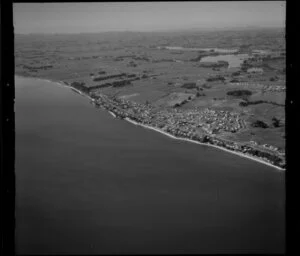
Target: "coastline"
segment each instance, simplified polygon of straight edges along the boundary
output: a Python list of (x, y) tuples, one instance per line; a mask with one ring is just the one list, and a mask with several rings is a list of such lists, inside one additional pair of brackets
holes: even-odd
[(113, 112), (109, 111), (108, 110), (109, 114), (111, 114), (115, 119), (117, 117)]
[(88, 98), (92, 101), (94, 101), (96, 100), (92, 98), (88, 95), (84, 93), (83, 93), (79, 90), (64, 82), (60, 80), (58, 81), (47, 79), (42, 78), (25, 76), (17, 75), (15, 73), (15, 77), (22, 78), (26, 78), (31, 79), (44, 81), (56, 84), (60, 86), (62, 86), (68, 88), (69, 88), (74, 91), (83, 96)]
[[(215, 145), (208, 143), (201, 143), (201, 142), (185, 138), (177, 137), (160, 129), (147, 125), (140, 123), (137, 122), (127, 117), (124, 120), (138, 126), (158, 132), (167, 136), (173, 139), (190, 142), (197, 144), (208, 146), (210, 146), (239, 156), (242, 157), (264, 164), (270, 167), (276, 168), (276, 169), (281, 171), (285, 171), (287, 169), (284, 169), (255, 157), (231, 150)], [(40, 78), (34, 77), (29, 77), (17, 75), (14, 76), (21, 78), (26, 78), (40, 80), (49, 82), (54, 83), (58, 85), (63, 86), (75, 91), (81, 95), (86, 97), (90, 99), (90, 100), (94, 102), (95, 100), (88, 95), (75, 88), (70, 85), (66, 84), (62, 81), (55, 81), (47, 79)], [(109, 111), (108, 112), (115, 118), (117, 117), (113, 112)]]
[(270, 167), (273, 167), (281, 171), (285, 171), (285, 169), (281, 168), (270, 163), (264, 161), (260, 159), (238, 152), (227, 149), (222, 147), (207, 143), (203, 143), (185, 138), (182, 138), (174, 136), (160, 129), (150, 126), (139, 123), (129, 118), (125, 118), (123, 119), (135, 125), (144, 127), (144, 128), (153, 130), (160, 133), (165, 135), (173, 139), (190, 142), (197, 144), (208, 146), (210, 146), (218, 149), (221, 150), (249, 159), (253, 160), (260, 163), (264, 164)]

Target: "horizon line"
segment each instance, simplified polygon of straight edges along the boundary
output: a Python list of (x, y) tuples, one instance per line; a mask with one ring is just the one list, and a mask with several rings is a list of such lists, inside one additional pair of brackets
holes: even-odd
[(39, 33), (41, 32), (33, 33), (13, 33), (16, 35), (70, 35), (91, 34), (112, 33), (148, 33), (171, 32), (175, 32), (202, 31), (206, 31), (206, 32), (210, 31), (231, 30), (236, 30), (243, 29), (247, 30), (264, 29), (285, 29), (285, 26), (237, 26), (233, 27), (229, 26), (231, 27), (215, 27), (209, 28), (205, 27), (199, 28), (193, 28), (171, 29), (167, 29), (145, 30), (116, 30), (102, 31), (84, 32), (70, 33), (66, 32), (56, 33), (57, 32), (49, 33)]

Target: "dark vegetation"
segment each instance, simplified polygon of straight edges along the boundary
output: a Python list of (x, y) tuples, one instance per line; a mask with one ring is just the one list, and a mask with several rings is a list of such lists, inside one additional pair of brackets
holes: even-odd
[(207, 96), (206, 95), (205, 93), (200, 94), (202, 93), (198, 92), (196, 94), (197, 97), (203, 96)]
[(136, 57), (136, 56), (132, 58), (135, 60), (142, 60), (148, 62), (151, 60), (147, 57), (142, 56), (144, 57), (138, 57), (140, 56)]
[(175, 108), (179, 107), (187, 103), (189, 101), (187, 100), (183, 100), (182, 102), (178, 103), (175, 104), (174, 107)]
[(225, 80), (226, 79), (222, 76), (218, 75), (219, 76), (211, 77), (207, 78), (206, 81), (211, 82), (220, 81), (224, 82)]
[(216, 68), (227, 67), (229, 66), (229, 63), (226, 61), (219, 61), (216, 63), (204, 62), (199, 64), (199, 68), (200, 67), (212, 68), (217, 71), (218, 69)]
[(45, 70), (53, 68), (53, 65), (36, 66), (33, 66), (23, 65), (23, 68), (26, 69), (31, 70), (29, 71), (37, 72), (37, 70)]
[(128, 85), (130, 85), (132, 81), (139, 80), (141, 79), (138, 77), (131, 79), (127, 79), (115, 81), (102, 84), (98, 85), (92, 87), (92, 89), (102, 88), (109, 87), (122, 87)]
[(265, 128), (263, 129), (268, 128), (270, 127), (264, 122), (260, 120), (256, 120), (256, 121), (252, 123), (252, 127), (253, 127)]
[(135, 62), (131, 61), (128, 63), (129, 68), (130, 67), (137, 67), (137, 64)]
[(238, 76), (242, 73), (239, 71), (235, 71), (237, 72), (234, 72), (230, 75), (234, 76)]
[(127, 77), (130, 78), (136, 77), (136, 74), (128, 74)]
[(185, 83), (180, 87), (184, 88), (191, 89), (197, 88), (196, 83), (194, 82), (188, 82), (190, 83)]
[(252, 95), (252, 92), (248, 90), (235, 90), (227, 92), (227, 95), (232, 96), (239, 97), (248, 96)]
[(273, 82), (276, 81), (278, 81), (280, 79), (276, 76), (272, 77), (269, 79), (269, 80)]
[(127, 75), (126, 73), (123, 73), (119, 74), (111, 75), (99, 77), (94, 78), (93, 81), (101, 81), (113, 78), (119, 78), (123, 77)]
[(85, 93), (89, 93), (90, 89), (91, 88), (86, 87), (84, 82), (75, 82), (77, 81), (73, 82), (72, 81), (71, 86), (79, 90), (84, 92)]
[(272, 123), (275, 128), (277, 128), (283, 126), (283, 125), (279, 119), (275, 117), (272, 118)]
[(239, 103), (239, 105), (243, 107), (245, 107), (249, 105), (255, 105), (265, 103), (274, 105), (279, 106), (284, 106), (286, 105), (274, 102), (262, 100), (252, 101), (248, 101), (247, 99), (243, 99), (245, 100)]
[(206, 84), (202, 85), (202, 87), (206, 89), (209, 89), (213, 86)]

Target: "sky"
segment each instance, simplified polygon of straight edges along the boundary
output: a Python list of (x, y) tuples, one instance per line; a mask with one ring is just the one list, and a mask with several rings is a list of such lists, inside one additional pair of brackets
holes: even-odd
[(113, 31), (148, 31), (194, 29), (216, 29), (242, 27), (285, 27), (285, 1), (247, 1), (235, 2), (237, 1), (223, 2), (212, 1), (204, 2), (185, 2), (130, 2), (72, 3), (15, 3), (13, 8), (14, 24), (15, 33), (19, 34), (42, 33), (87, 33)]

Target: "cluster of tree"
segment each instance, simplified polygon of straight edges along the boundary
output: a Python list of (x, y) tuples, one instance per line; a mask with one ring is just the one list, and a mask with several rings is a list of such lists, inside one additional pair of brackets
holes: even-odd
[(119, 81), (108, 82), (103, 84), (97, 85), (92, 87), (93, 89), (98, 88), (111, 87), (109, 86), (115, 87), (119, 87), (129, 85), (134, 81), (142, 79), (140, 77), (136, 77), (136, 75), (132, 74), (133, 75), (128, 75), (127, 77), (131, 76), (131, 79), (117, 80)]
[(284, 106), (284, 104), (282, 104), (274, 102), (261, 100), (253, 101), (248, 101), (247, 99), (243, 99), (245, 100), (239, 103), (239, 105), (243, 107), (245, 107), (249, 105), (253, 105), (265, 103), (274, 105), (279, 106)]
[(275, 77), (271, 77), (269, 80), (273, 82), (276, 81), (280, 80), (279, 79), (278, 76), (273, 76)]
[(274, 117), (272, 119), (272, 123), (275, 128), (282, 126), (282, 124), (280, 120), (278, 118)]
[(148, 62), (149, 61), (151, 60), (147, 57), (141, 57), (137, 56), (139, 57), (133, 57), (134, 60), (143, 60)]
[(86, 87), (84, 82), (75, 82), (77, 81), (73, 82), (72, 81), (71, 86), (83, 92), (88, 93), (89, 93), (90, 89), (91, 88)]
[(189, 99), (190, 101), (191, 97), (189, 97), (188, 100), (184, 100), (179, 103), (174, 104), (173, 108), (174, 106), (174, 108), (179, 107), (187, 103)]
[(261, 65), (264, 69), (272, 71), (276, 69), (268, 64), (269, 63), (263, 62)]
[(263, 103), (265, 102), (261, 100), (255, 101), (251, 101), (253, 102), (247, 101), (246, 100), (241, 102), (240, 101), (239, 106), (245, 107), (249, 105), (254, 105)]
[(137, 64), (135, 62), (131, 61), (128, 63), (128, 66), (133, 67), (137, 67)]
[(136, 74), (128, 74), (127, 77), (130, 78), (136, 77)]
[(237, 72), (234, 72), (230, 75), (233, 76), (238, 76), (242, 73), (239, 71), (235, 71)]
[(31, 70), (29, 71), (33, 71), (42, 70), (40, 69), (45, 70), (53, 68), (53, 65), (35, 66), (37, 67), (32, 66), (24, 65), (23, 64), (23, 68), (26, 69)]
[(183, 54), (183, 52), (181, 51), (171, 51), (170, 54), (179, 55), (179, 54)]
[(90, 90), (90, 96), (94, 99), (98, 99), (101, 97), (94, 92), (91, 92)]
[(125, 86), (131, 84), (131, 80), (119, 80), (121, 81), (116, 81), (112, 82), (112, 86), (115, 87), (120, 87)]
[(93, 81), (101, 81), (113, 78), (118, 78), (123, 77), (127, 75), (126, 73), (123, 73), (119, 74), (111, 75), (99, 77), (94, 78)]
[(116, 61), (122, 61), (126, 58), (133, 58), (136, 56), (134, 55), (127, 55), (123, 56), (119, 56), (113, 59)]
[(212, 141), (210, 137), (206, 135), (202, 138), (202, 141), (200, 142), (206, 143), (211, 142), (212, 144)]
[(188, 82), (190, 83), (185, 83), (180, 87), (184, 88), (191, 89), (197, 88), (196, 83), (194, 82)]
[(162, 59), (158, 60), (152, 60), (152, 63), (156, 63), (167, 62), (175, 62), (175, 60), (171, 59)]
[(267, 56), (263, 58), (264, 61), (275, 60), (279, 60), (284, 59), (284, 55), (276, 56), (267, 55)]
[(112, 86), (112, 83), (106, 83), (102, 84), (96, 85), (92, 87), (94, 89), (103, 88)]
[(210, 89), (211, 87), (211, 85), (205, 84), (203, 84), (202, 87), (206, 89)]
[(267, 124), (264, 122), (260, 120), (256, 120), (256, 121), (252, 123), (252, 127), (257, 127), (262, 128), (266, 129), (264, 128), (269, 128), (268, 124)]
[(74, 57), (68, 58), (71, 60), (80, 60), (95, 59), (99, 58), (102, 56), (98, 56), (94, 55), (95, 56), (86, 56), (78, 57)]
[(239, 49), (240, 47), (240, 51), (241, 50), (249, 49), (251, 45), (252, 44), (243, 44), (241, 45), (240, 45)]
[(227, 95), (231, 96), (240, 97), (244, 96), (248, 96), (252, 95), (252, 92), (248, 90), (235, 90), (227, 92)]
[(196, 94), (197, 97), (203, 96), (207, 96), (206, 95), (205, 93), (202, 93), (202, 94), (198, 91)]
[(110, 82), (98, 85), (91, 87), (94, 89), (99, 88), (112, 87), (110, 86), (115, 87), (120, 87), (128, 85), (130, 85), (132, 81), (138, 80), (140, 79), (138, 76), (137, 78), (124, 80), (120, 80), (112, 82)]
[(280, 166), (282, 161), (281, 158), (273, 154), (266, 152), (254, 149), (251, 148), (250, 152), (254, 155), (262, 158), (266, 158), (275, 164), (275, 165)]
[(220, 81), (224, 82), (225, 80), (226, 79), (222, 76), (218, 75), (219, 76), (211, 77), (207, 78), (206, 81), (211, 82), (216, 81)]
[(238, 83), (240, 81), (237, 79), (233, 79), (229, 82), (234, 83)]
[(216, 63), (204, 62), (199, 64), (199, 67), (214, 68), (228, 67), (229, 65), (230, 64), (226, 61), (219, 61)]
[(245, 60), (244, 60), (241, 66), (241, 71), (246, 72), (248, 69), (253, 67), (253, 65), (251, 65), (249, 61)]
[(186, 103), (184, 102), (179, 103), (174, 104), (173, 108), (174, 107), (175, 108), (179, 107), (184, 104)]

